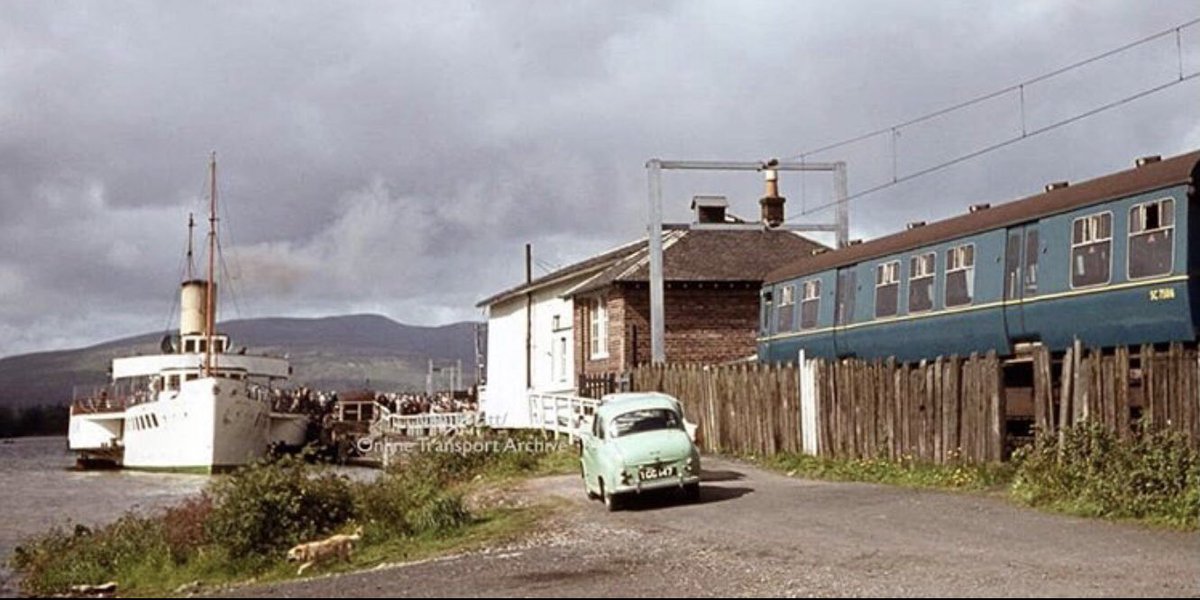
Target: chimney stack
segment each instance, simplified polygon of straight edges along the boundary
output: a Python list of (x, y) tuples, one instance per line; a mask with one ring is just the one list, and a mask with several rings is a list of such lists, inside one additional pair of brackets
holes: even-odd
[(778, 187), (778, 173), (775, 169), (767, 168), (764, 172), (766, 185), (765, 194), (759, 201), (761, 208), (763, 222), (769, 227), (777, 227), (783, 223), (785, 219), (784, 207), (785, 198), (779, 196)]
[(726, 210), (728, 206), (728, 200), (723, 196), (694, 196), (692, 202), (691, 207), (695, 212), (695, 223), (700, 224), (723, 223), (726, 221)]

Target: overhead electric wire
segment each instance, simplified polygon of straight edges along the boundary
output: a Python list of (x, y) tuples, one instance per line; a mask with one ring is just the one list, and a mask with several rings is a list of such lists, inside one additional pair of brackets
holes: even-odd
[[(1200, 17), (1181, 24), (1018, 83), (918, 117), (791, 156), (786, 160), (804, 159), (809, 156), (890, 133), (892, 141), (892, 180), (852, 194), (843, 199), (824, 203), (810, 208), (805, 206), (797, 217), (810, 214), (935, 172), (1005, 147), (1025, 139), (1036, 136), (1177, 85), (1200, 76), (1200, 71), (1185, 75), (1183, 71), (1183, 49), (1181, 37), (1182, 30), (1200, 23)], [(1025, 87), (1063, 74), (1172, 34), (1175, 36), (1177, 56), (1177, 79), (1155, 86), (1039, 128), (1028, 130), (1025, 109)], [(1014, 92), (1019, 92), (1021, 131), (1019, 135), (902, 176), (898, 172), (897, 161), (898, 151), (894, 142), (901, 129)]]
[(1062, 127), (1080, 120), (1111, 109), (1196, 78), (1200, 76), (1200, 70), (1167, 83), (1156, 86), (1040, 128), (1028, 132), (924, 169), (896, 178), (891, 181), (851, 194), (842, 200), (827, 202), (809, 209), (801, 214), (808, 214), (835, 206), (841, 202), (847, 202), (955, 165), (1049, 131)]

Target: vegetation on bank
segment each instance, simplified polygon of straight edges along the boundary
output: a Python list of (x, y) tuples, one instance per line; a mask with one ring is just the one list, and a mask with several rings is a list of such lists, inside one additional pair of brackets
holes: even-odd
[(1180, 432), (1166, 431), (1136, 435), (1124, 440), (1100, 424), (1083, 422), (1067, 429), (1061, 443), (1056, 436), (1045, 436), (1016, 452), (1008, 464), (928, 464), (906, 458), (898, 462), (885, 459), (834, 459), (785, 453), (761, 460), (765, 466), (794, 476), (844, 481), (859, 481), (915, 487), (972, 491), (1001, 491), (1019, 503), (1080, 516), (1134, 520), (1188, 530), (1200, 528), (1200, 455)]
[(460, 452), (437, 450), (417, 452), (369, 482), (354, 482), (328, 468), (308, 465), (295, 457), (254, 465), (213, 481), (202, 495), (154, 515), (128, 514), (112, 524), (97, 528), (57, 529), (30, 540), (17, 549), (10, 562), (20, 575), (23, 592), (41, 596), (67, 592), (72, 585), (118, 582), (121, 595), (160, 595), (200, 589), (208, 589), (251, 579), (260, 581), (294, 578), (297, 564), (286, 562), (286, 552), (292, 546), (363, 527), (351, 564), (329, 561), (306, 573), (362, 568), (388, 561), (410, 560), (513, 534), (528, 525), (535, 517), (528, 509), (482, 506), (469, 510), (465, 495), (487, 485), (497, 486), (510, 479), (565, 471), (576, 464), (568, 445), (558, 451), (508, 444), (500, 437), (494, 445), (474, 444)]

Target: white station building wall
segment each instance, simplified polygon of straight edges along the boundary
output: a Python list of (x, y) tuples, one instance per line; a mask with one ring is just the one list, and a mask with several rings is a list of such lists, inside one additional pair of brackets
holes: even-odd
[(532, 306), (531, 388), (526, 387), (526, 299), (523, 295), (490, 305), (488, 309), (487, 380), (481, 396), (481, 408), (493, 427), (522, 428), (531, 426), (527, 393), (571, 394), (575, 392), (573, 321), (573, 302), (559, 296), (582, 281), (580, 276), (534, 290)]

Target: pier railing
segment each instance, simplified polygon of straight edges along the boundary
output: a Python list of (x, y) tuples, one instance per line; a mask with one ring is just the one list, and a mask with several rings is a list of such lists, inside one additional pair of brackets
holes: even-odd
[(373, 434), (414, 438), (442, 436), (472, 431), (482, 426), (484, 422), (479, 412), (427, 413), (412, 415), (395, 414), (379, 404), (380, 418), (372, 423), (371, 429)]
[(532, 427), (543, 431), (575, 437), (581, 427), (586, 421), (585, 417), (592, 416), (601, 402), (595, 399), (576, 396), (530, 393), (528, 397)]

